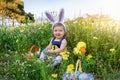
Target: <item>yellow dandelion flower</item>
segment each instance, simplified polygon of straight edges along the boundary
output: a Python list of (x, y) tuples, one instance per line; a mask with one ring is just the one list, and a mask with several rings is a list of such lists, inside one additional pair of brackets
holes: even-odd
[(65, 54), (66, 55), (62, 55), (62, 57), (64, 60), (68, 60), (69, 55)]
[(115, 49), (113, 48), (109, 50), (112, 52), (115, 52)]
[(60, 54), (61, 56), (65, 54), (65, 52), (60, 52)]
[(74, 69), (74, 65), (73, 64), (69, 64), (67, 67), (67, 69)]
[(72, 71), (73, 70), (69, 68), (68, 70), (67, 68), (67, 73), (71, 73)]
[(67, 72), (70, 73), (72, 73), (70, 72), (74, 69), (74, 65), (73, 64), (69, 64), (67, 67)]
[(58, 78), (56, 77), (59, 75), (55, 74), (50, 75), (54, 78)]
[(63, 57), (62, 58), (67, 60), (69, 56), (69, 52), (62, 52), (59, 54)]
[(87, 57), (88, 60), (92, 58), (93, 57), (90, 53)]

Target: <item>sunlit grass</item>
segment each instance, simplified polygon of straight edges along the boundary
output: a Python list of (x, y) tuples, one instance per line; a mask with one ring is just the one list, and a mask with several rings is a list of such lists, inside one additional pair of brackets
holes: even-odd
[[(54, 69), (45, 67), (48, 65), (45, 63), (40, 63), (36, 62), (36, 59), (31, 60), (27, 60), (25, 56), (29, 51), (30, 47), (33, 45), (39, 46), (42, 50), (43, 49), (48, 45), (50, 40), (52, 36), (51, 24), (47, 23), (37, 25), (33, 25), (8, 28), (0, 28), (0, 56), (1, 54), (0, 59), (1, 60), (0, 64), (1, 68), (0, 69), (1, 73), (0, 78), (3, 79), (29, 79), (27, 80), (33, 79), (37, 80), (35, 79), (52, 80), (60, 80), (62, 79), (62, 75), (66, 72), (67, 66), (69, 64), (75, 64), (78, 57), (75, 56), (73, 52), (74, 47), (75, 47), (78, 42), (82, 41), (86, 43), (86, 55), (91, 54), (92, 58), (95, 62), (95, 64), (87, 67), (89, 68), (85, 71), (88, 72), (93, 73), (95, 80), (97, 79), (110, 80), (116, 79), (120, 79), (119, 74), (120, 76), (120, 68), (119, 70), (120, 64), (120, 54), (119, 56), (120, 50), (120, 24), (117, 22), (94, 22), (84, 21), (80, 19), (76, 19), (78, 20), (69, 21), (65, 23), (67, 27), (67, 39), (68, 43), (67, 47), (69, 52), (70, 52), (68, 59), (62, 61), (62, 63)], [(56, 75), (57, 73), (57, 78), (52, 78), (52, 74)]]

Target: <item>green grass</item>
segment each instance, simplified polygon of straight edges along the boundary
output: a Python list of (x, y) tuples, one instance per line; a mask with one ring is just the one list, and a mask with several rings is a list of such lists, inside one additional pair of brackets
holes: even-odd
[[(31, 46), (34, 45), (38, 46), (42, 49), (43, 49), (48, 45), (50, 40), (52, 36), (51, 24), (47, 23), (36, 25), (21, 26), (17, 27), (7, 28), (0, 28), (0, 67), (0, 79), (5, 79), (9, 80), (13, 79), (18, 80), (61, 80), (62, 76), (65, 72), (68, 64), (72, 64), (71, 63), (75, 65), (77, 58), (77, 56), (73, 54), (73, 50), (77, 43), (81, 41), (84, 41), (87, 45), (87, 52), (84, 54), (92, 54), (95, 63), (89, 66), (86, 70), (86, 72), (93, 73), (95, 80), (119, 80), (120, 78), (120, 54), (119, 56), (120, 50), (120, 28), (120, 24), (109, 23), (103, 22), (100, 23), (96, 22), (92, 23), (88, 21), (84, 22), (81, 20), (72, 20), (74, 21), (69, 21), (65, 23), (67, 26), (67, 33), (68, 31), (67, 38), (68, 44), (67, 46), (70, 53), (70, 56), (68, 60), (64, 60), (58, 67), (54, 69), (46, 67), (48, 65), (45, 63), (40, 63), (35, 60), (37, 59), (30, 60), (26, 59), (26, 54), (28, 53)], [(51, 74), (58, 74), (58, 78), (52, 78)], [(114, 49), (114, 52), (109, 50)]]

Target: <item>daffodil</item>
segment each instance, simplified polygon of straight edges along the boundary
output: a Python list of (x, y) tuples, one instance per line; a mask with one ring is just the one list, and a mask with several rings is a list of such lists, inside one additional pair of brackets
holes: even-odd
[(86, 49), (86, 43), (84, 42), (80, 42), (77, 44), (77, 48), (80, 49), (81, 47), (85, 47)]
[(74, 54), (76, 55), (80, 52), (79, 51), (75, 46), (74, 50)]
[(77, 55), (79, 55), (77, 54), (81, 55), (86, 52), (86, 43), (81, 41), (81, 43), (80, 41), (74, 49), (74, 54)]
[(86, 52), (86, 48), (85, 47), (81, 47), (80, 49), (81, 53), (85, 53)]

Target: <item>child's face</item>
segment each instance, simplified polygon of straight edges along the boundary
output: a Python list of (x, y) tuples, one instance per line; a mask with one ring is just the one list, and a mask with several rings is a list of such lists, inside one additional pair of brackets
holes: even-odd
[(65, 31), (63, 26), (55, 26), (53, 30), (53, 34), (55, 38), (59, 39), (63, 38), (64, 34), (65, 36)]

